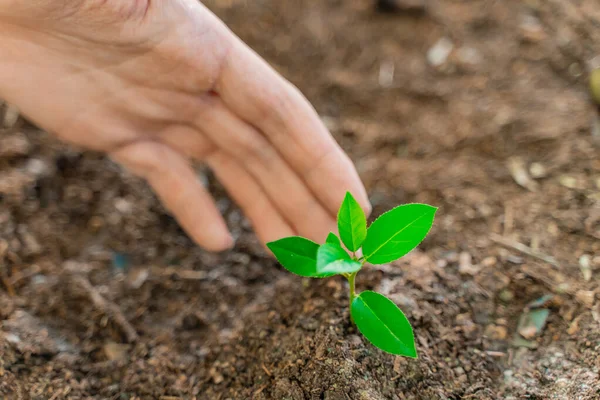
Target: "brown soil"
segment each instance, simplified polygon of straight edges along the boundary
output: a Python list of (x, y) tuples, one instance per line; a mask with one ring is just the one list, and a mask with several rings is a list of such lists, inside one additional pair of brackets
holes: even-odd
[[(361, 272), (358, 288), (382, 291), (402, 307), (414, 325), (420, 357), (417, 361), (386, 355), (367, 343), (348, 322), (347, 289), (342, 279), (306, 281), (285, 272), (263, 252), (244, 219), (209, 174), (205, 174), (239, 243), (227, 254), (208, 254), (193, 245), (164, 211), (144, 183), (128, 175), (102, 156), (65, 147), (20, 119), (14, 124), (6, 104), (0, 112), (6, 126), (0, 140), (0, 399), (325, 399), (329, 400), (426, 399), (599, 399), (600, 387), (600, 152), (591, 127), (598, 117), (585, 88), (588, 72), (600, 50), (600, 8), (595, 0), (428, 1), (424, 10), (377, 13), (373, 1), (246, 0), (214, 0), (205, 2), (243, 38), (305, 92), (357, 165), (374, 203), (376, 215), (396, 204), (419, 201), (441, 206), (433, 232), (418, 250), (398, 263)], [(530, 342), (518, 337), (518, 321), (529, 303), (550, 294), (539, 306), (551, 311), (544, 327)], [(444, 36), (454, 45), (449, 55), (433, 67), (426, 54)], [(524, 246), (529, 255), (513, 247)]]

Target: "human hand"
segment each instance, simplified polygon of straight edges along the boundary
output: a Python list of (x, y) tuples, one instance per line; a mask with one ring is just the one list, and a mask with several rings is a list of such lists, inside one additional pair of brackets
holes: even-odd
[(216, 16), (196, 0), (149, 1), (145, 0), (0, 0), (0, 96), (15, 104), (34, 122), (66, 141), (86, 148), (105, 152), (134, 173), (146, 179), (164, 204), (193, 239), (207, 250), (222, 250), (232, 245), (231, 236), (211, 197), (199, 182), (190, 161), (206, 162), (250, 220), (260, 239), (265, 242), (296, 234), (322, 241), (330, 230), (335, 230), (335, 213), (347, 190), (352, 192), (366, 211), (370, 211), (367, 196), (354, 167), (323, 125), (315, 111), (296, 88), (280, 76), (230, 31)]

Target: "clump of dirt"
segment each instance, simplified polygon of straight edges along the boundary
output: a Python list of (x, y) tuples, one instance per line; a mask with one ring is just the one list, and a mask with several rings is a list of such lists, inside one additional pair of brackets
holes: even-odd
[[(356, 162), (378, 214), (400, 203), (419, 201), (441, 206), (433, 232), (418, 250), (398, 262), (361, 271), (358, 290), (373, 289), (388, 295), (403, 309), (414, 326), (420, 359), (395, 358), (374, 348), (348, 323), (347, 290), (342, 279), (308, 280), (289, 275), (267, 256), (248, 223), (208, 172), (200, 169), (237, 239), (236, 249), (222, 254), (207, 254), (193, 245), (144, 184), (101, 156), (64, 146), (18, 117), (14, 107), (0, 107), (0, 398), (233, 399), (493, 399), (600, 398), (600, 152), (593, 132), (600, 123), (586, 91), (586, 76), (600, 53), (599, 15), (593, 1), (457, 2), (429, 0), (416, 13), (400, 6), (381, 14), (371, 0), (344, 2), (211, 0), (205, 2), (237, 33), (307, 94), (337, 139)], [(524, 325), (523, 314), (542, 309), (543, 323)]]

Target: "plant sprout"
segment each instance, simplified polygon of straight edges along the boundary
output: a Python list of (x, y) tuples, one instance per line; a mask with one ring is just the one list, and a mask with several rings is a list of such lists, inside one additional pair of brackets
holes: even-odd
[(358, 203), (350, 193), (346, 193), (338, 214), (338, 225), (339, 237), (333, 233), (329, 234), (324, 244), (320, 245), (308, 239), (296, 236), (285, 238), (266, 244), (283, 267), (293, 273), (304, 277), (319, 278), (341, 275), (349, 281), (350, 318), (361, 333), (374, 345), (382, 350), (393, 354), (415, 358), (417, 354), (412, 327), (404, 314), (391, 300), (380, 294), (372, 291), (356, 292), (355, 283), (356, 276), (365, 263), (384, 264), (397, 260), (411, 251), (425, 238), (432, 225), (437, 208), (423, 204), (408, 204), (399, 206), (381, 215), (367, 228), (366, 216)]

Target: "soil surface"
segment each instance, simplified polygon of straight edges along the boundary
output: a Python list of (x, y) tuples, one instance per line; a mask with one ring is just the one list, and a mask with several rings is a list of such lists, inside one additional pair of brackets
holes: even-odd
[(238, 241), (234, 251), (214, 255), (195, 248), (145, 185), (100, 155), (69, 148), (24, 121), (6, 104), (0, 107), (0, 296), (0, 399), (291, 399), (296, 400), (467, 399), (600, 399), (600, 122), (587, 90), (587, 79), (600, 54), (600, 8), (596, 0), (473, 0), (387, 1), (379, 8), (369, 0), (212, 0), (206, 2), (229, 26), (307, 95), (338, 140), (355, 161), (375, 207), (374, 216), (398, 204), (417, 201), (441, 206), (433, 231), (418, 250), (396, 263), (360, 272), (358, 289), (375, 289), (393, 298), (414, 325), (420, 359), (395, 358), (369, 345), (348, 322), (347, 288), (343, 279), (307, 280), (290, 275), (267, 256), (252, 233), (249, 225), (208, 171), (198, 170), (212, 190)]

